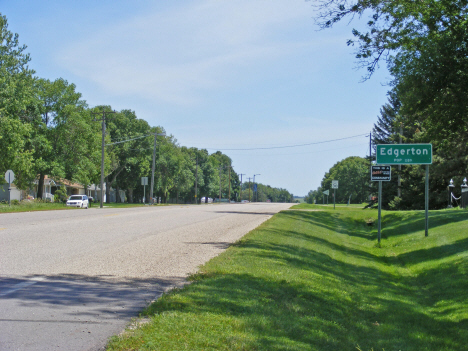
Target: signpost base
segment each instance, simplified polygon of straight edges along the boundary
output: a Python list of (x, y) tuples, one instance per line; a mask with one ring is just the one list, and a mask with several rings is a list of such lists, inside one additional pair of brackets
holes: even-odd
[(425, 237), (428, 237), (429, 219), (429, 165), (426, 165), (425, 184)]
[(380, 248), (381, 238), (381, 213), (382, 195), (382, 181), (379, 181), (379, 185), (378, 202), (378, 242)]

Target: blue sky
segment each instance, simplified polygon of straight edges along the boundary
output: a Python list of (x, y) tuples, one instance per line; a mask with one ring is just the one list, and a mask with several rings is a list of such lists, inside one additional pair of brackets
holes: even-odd
[[(315, 11), (310, 0), (247, 0), (225, 1), (214, 0), (148, 1), (116, 1), (0, 0), (0, 12), (8, 18), (9, 30), (19, 34), (20, 43), (27, 45), (32, 59), (30, 65), (39, 77), (53, 80), (60, 77), (74, 84), (90, 106), (111, 105), (115, 110), (130, 109), (153, 126), (161, 126), (183, 146), (205, 148), (212, 152), (220, 150), (232, 158), (235, 171), (249, 177), (259, 174), (255, 179), (264, 184), (287, 189), (295, 195), (304, 195), (318, 187), (325, 173), (337, 162), (349, 156), (365, 156), (369, 154), (368, 137), (361, 136), (371, 131), (382, 105), (387, 102), (388, 74), (383, 66), (369, 81), (361, 82), (364, 70), (357, 70), (352, 48), (346, 46), (346, 40), (352, 37), (351, 30), (365, 22), (341, 23), (332, 29), (320, 31), (314, 22)], [(349, 138), (340, 141), (320, 143), (341, 138)], [(319, 144), (296, 147), (290, 145)]]

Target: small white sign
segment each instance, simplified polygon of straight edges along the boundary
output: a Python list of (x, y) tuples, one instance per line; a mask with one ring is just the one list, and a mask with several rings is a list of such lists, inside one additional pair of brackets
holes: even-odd
[(11, 183), (15, 180), (15, 176), (13, 171), (11, 170), (7, 170), (7, 172), (5, 174), (5, 178), (6, 182)]
[(338, 189), (338, 185), (339, 181), (337, 180), (332, 180), (332, 189)]

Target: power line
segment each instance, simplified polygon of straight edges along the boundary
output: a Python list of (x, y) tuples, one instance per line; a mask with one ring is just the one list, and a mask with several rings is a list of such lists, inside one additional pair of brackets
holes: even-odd
[[(336, 148), (321, 150), (303, 152), (285, 153), (256, 153), (253, 155), (260, 156), (283, 156), (302, 155), (308, 155), (312, 154), (321, 153), (332, 151), (340, 150), (352, 147), (359, 146), (365, 146), (367, 152), (368, 145), (367, 141), (366, 143), (354, 144)], [(233, 154), (229, 154), (232, 155), (244, 155), (241, 153), (235, 153)]]
[(130, 141), (139, 139), (144, 138), (151, 135), (152, 134), (148, 134), (148, 135), (141, 136), (130, 139), (120, 141), (107, 144), (104, 146), (107, 146), (123, 143)]
[(281, 146), (267, 147), (245, 148), (235, 148), (227, 149), (219, 148), (221, 149), (209, 148), (205, 148), (209, 150), (230, 151), (244, 151), (259, 150), (280, 149), (287, 148), (300, 147), (314, 145), (332, 142), (344, 140), (358, 137), (367, 136), (369, 135), (367, 134), (361, 134), (359, 135), (329, 140), (324, 141), (292, 145)]
[(150, 133), (148, 134), (143, 135), (141, 134), (137, 134), (133, 136), (124, 136), (117, 138), (111, 141), (114, 142), (125, 140), (129, 138), (133, 138), (136, 137), (134, 138), (140, 137), (151, 136), (154, 134)]

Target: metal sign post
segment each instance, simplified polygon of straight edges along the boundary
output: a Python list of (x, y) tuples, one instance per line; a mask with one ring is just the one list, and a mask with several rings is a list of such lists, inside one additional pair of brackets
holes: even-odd
[[(328, 200), (329, 190), (325, 190), (327, 191), (323, 191), (323, 195), (327, 195), (327, 203), (328, 205)], [(323, 205), (324, 203), (324, 196), (323, 198)]]
[(381, 238), (381, 213), (382, 195), (382, 181), (379, 181), (379, 185), (378, 202), (378, 242), (380, 246)]
[(428, 213), (429, 209), (429, 165), (426, 165), (425, 184), (425, 237), (428, 237), (429, 215)]
[(141, 177), (141, 185), (143, 185), (144, 187), (143, 202), (145, 205), (145, 200), (146, 192), (145, 187), (147, 184), (148, 186), (148, 177)]
[(7, 170), (7, 172), (5, 174), (5, 179), (9, 184), (9, 206), (11, 206), (11, 183), (15, 180), (15, 176), (13, 171), (11, 170)]
[(334, 208), (335, 210), (336, 194), (336, 189), (338, 189), (338, 187), (339, 181), (337, 180), (332, 180), (332, 189), (334, 189), (333, 200), (334, 204)]
[(378, 204), (378, 240), (379, 246), (381, 241), (381, 215), (382, 193), (382, 181), (391, 181), (391, 166), (371, 166), (371, 181), (379, 181)]

